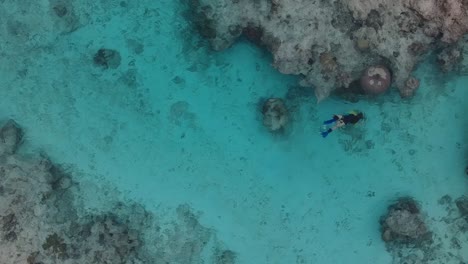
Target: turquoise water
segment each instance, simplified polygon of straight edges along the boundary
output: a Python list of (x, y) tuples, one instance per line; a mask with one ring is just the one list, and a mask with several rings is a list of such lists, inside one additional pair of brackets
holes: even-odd
[[(38, 36), (17, 31), (3, 44), (0, 65), (0, 118), (14, 118), (26, 128), (29, 151), (44, 150), (57, 162), (70, 165), (84, 187), (89, 181), (120, 196), (141, 202), (151, 210), (158, 211), (188, 203), (200, 213), (200, 221), (215, 230), (227, 247), (238, 253), (238, 263), (392, 263), (380, 238), (379, 219), (390, 203), (400, 196), (409, 195), (420, 201), (434, 228), (442, 230), (439, 221), (443, 211), (437, 201), (446, 194), (457, 197), (468, 192), (465, 174), (467, 121), (468, 76), (443, 76), (429, 60), (420, 66), (415, 75), (421, 79), (421, 88), (411, 101), (402, 101), (394, 91), (376, 100), (351, 104), (334, 97), (316, 105), (314, 97), (304, 96), (287, 101), (292, 108), (293, 122), (284, 135), (272, 135), (262, 125), (257, 103), (265, 97), (285, 97), (289, 90), (297, 89), (297, 78), (282, 75), (270, 66), (271, 58), (267, 53), (243, 41), (223, 52), (213, 53), (185, 19), (184, 7), (174, 1), (141, 1), (137, 4), (129, 2), (123, 7), (115, 2), (74, 4), (75, 11), (81, 15), (75, 32), (63, 32), (63, 25), (53, 22), (40, 24), (36, 20), (44, 10), (33, 5), (18, 7), (11, 1), (1, 13), (5, 17), (17, 16), (24, 28), (39, 31)], [(363, 110), (368, 118), (364, 124), (352, 129), (335, 132), (325, 139), (318, 134), (322, 121), (334, 114), (357, 108)], [(92, 64), (94, 52), (103, 47), (118, 50), (123, 58), (119, 68), (104, 70)], [(88, 195), (89, 208), (98, 207), (98, 202)], [(38, 17), (17, 14), (22, 8)], [(459, 250), (466, 260), (468, 251)]]

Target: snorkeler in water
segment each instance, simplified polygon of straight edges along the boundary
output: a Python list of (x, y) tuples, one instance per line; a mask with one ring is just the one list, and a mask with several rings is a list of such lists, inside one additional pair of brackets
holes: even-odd
[(364, 116), (362, 112), (352, 112), (346, 115), (334, 115), (332, 119), (323, 122), (324, 125), (329, 125), (335, 123), (334, 127), (328, 128), (325, 126), (326, 130), (320, 133), (324, 138), (329, 135), (328, 134), (337, 129), (341, 127), (343, 127), (349, 124), (355, 124), (357, 123), (364, 118)]

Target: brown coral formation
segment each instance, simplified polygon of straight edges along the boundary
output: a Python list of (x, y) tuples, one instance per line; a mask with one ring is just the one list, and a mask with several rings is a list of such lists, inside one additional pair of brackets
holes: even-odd
[[(426, 54), (442, 45), (451, 45), (468, 32), (468, 0), (399, 0), (395, 1), (375, 0), (337, 0), (333, 1), (287, 0), (262, 1), (240, 0), (192, 0), (192, 9), (195, 13), (195, 22), (202, 31), (211, 33), (205, 35), (210, 41), (213, 48), (218, 51), (227, 48), (241, 35), (257, 44), (268, 48), (273, 54), (273, 64), (281, 73), (298, 75), (301, 79), (300, 84), (307, 87), (314, 87), (316, 96), (319, 101), (325, 98), (334, 90), (341, 87), (346, 88), (354, 81), (358, 80), (365, 69), (373, 65), (386, 65), (391, 69), (393, 82), (403, 96), (407, 97), (413, 94), (414, 88), (409, 89), (408, 81), (415, 66)], [(409, 86), (414, 87), (415, 82), (411, 80)]]

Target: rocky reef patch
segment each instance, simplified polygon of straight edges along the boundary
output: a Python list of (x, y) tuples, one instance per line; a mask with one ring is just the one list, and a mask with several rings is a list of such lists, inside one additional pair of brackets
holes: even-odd
[(165, 219), (163, 215), (149, 211), (143, 205), (130, 201), (112, 200), (112, 206), (100, 211), (86, 209), (81, 198), (82, 188), (79, 181), (66, 169), (54, 163), (43, 154), (31, 157), (17, 153), (24, 135), (18, 124), (11, 120), (2, 125), (0, 132), (0, 263), (21, 263), (38, 264), (61, 263), (69, 264), (76, 263), (110, 263), (114, 264), (145, 263), (202, 263), (231, 264), (236, 262), (237, 254), (233, 251), (225, 248), (217, 238), (214, 230), (204, 226), (199, 222), (197, 215), (188, 204), (179, 205), (174, 211), (174, 219)]
[(388, 211), (380, 220), (382, 240), (385, 242), (388, 252), (392, 255), (394, 263), (416, 264), (423, 263), (439, 264), (446, 263), (466, 263), (466, 243), (468, 240), (468, 222), (467, 211), (468, 201), (467, 197), (463, 196), (454, 201), (451, 196), (445, 195), (438, 200), (439, 205), (445, 213), (441, 218), (428, 217), (419, 203), (411, 197), (400, 197), (388, 207)]
[[(312, 1), (268, 0), (255, 1), (247, 0), (189, 0), (193, 13), (190, 17), (203, 37), (209, 40), (214, 51), (226, 49), (241, 37), (269, 50), (273, 55), (273, 66), (282, 73), (297, 75), (301, 78), (300, 84), (306, 87), (314, 87), (316, 97), (320, 101), (336, 90), (354, 92), (352, 84), (368, 73), (367, 69), (379, 65), (390, 70), (392, 84), (397, 87), (402, 97), (411, 97), (420, 83), (412, 74), (417, 64), (429, 54), (436, 53), (442, 71), (456, 70), (462, 54), (459, 43), (468, 30), (468, 2), (461, 0), (417, 0), (379, 1), (357, 0)], [(387, 90), (385, 82), (385, 89), (365, 89), (369, 94), (382, 93)]]

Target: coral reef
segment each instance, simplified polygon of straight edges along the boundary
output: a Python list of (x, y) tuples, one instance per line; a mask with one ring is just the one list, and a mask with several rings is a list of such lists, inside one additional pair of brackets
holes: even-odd
[[(393, 204), (388, 207), (388, 213), (380, 219), (382, 238), (386, 244), (386, 248), (393, 258), (393, 263), (425, 263), (434, 264), (457, 263), (465, 263), (468, 257), (465, 253), (467, 245), (462, 241), (467, 241), (468, 237), (468, 220), (465, 209), (468, 209), (467, 199), (464, 195), (454, 201), (449, 195), (445, 195), (438, 200), (438, 204), (445, 210), (446, 214), (437, 219), (433, 217), (424, 217), (420, 207), (414, 199), (407, 197), (400, 198)], [(435, 231), (430, 233), (429, 229)]]
[(108, 68), (114, 69), (118, 68), (121, 62), (121, 57), (119, 52), (115, 50), (102, 48), (98, 50), (94, 56), (93, 60), (96, 65), (101, 66), (107, 69)]
[(26, 263), (43, 264), (62, 263), (66, 264), (91, 263), (126, 263), (200, 263), (208, 261), (218, 264), (235, 263), (236, 255), (233, 251), (226, 249), (221, 245), (212, 229), (202, 226), (189, 205), (180, 205), (176, 210), (176, 216), (164, 222), (162, 217), (148, 211), (142, 206), (133, 202), (111, 201), (112, 206), (104, 211), (90, 211), (82, 207), (80, 186), (66, 170), (54, 164), (43, 155), (39, 157), (21, 157), (16, 152), (22, 140), (21, 128), (11, 119), (0, 130), (0, 149), (5, 150), (0, 161), (0, 222), (0, 263)]
[(283, 100), (279, 98), (271, 98), (266, 100), (262, 107), (263, 121), (263, 125), (273, 132), (283, 129), (287, 125), (288, 121), (288, 111)]
[(402, 198), (388, 208), (388, 214), (381, 219), (382, 234), (382, 238), (385, 242), (410, 243), (418, 243), (430, 239), (430, 233), (421, 216), (419, 207), (415, 201), (411, 198)]
[(23, 135), (22, 131), (19, 127), (13, 120), (9, 120), (0, 130), (0, 155), (11, 154), (15, 153), (18, 146), (21, 142)]
[(417, 12), (417, 14), (423, 17), (425, 24), (423, 25), (424, 33), (429, 36), (440, 36), (442, 41), (448, 43), (453, 43), (467, 33), (468, 25), (468, 15), (467, 17), (468, 3), (464, 0), (445, 0), (441, 1), (431, 0), (411, 0), (403, 2), (407, 7)]
[(376, 66), (372, 66), (367, 69), (362, 76), (360, 81), (362, 89), (369, 94), (377, 95), (386, 92), (389, 87), (391, 83), (391, 75), (387, 67), (380, 65)]
[(455, 70), (455, 69), (461, 62), (463, 58), (462, 56), (463, 52), (463, 48), (462, 46), (452, 45), (442, 50), (437, 57), (437, 61), (440, 66), (441, 70), (444, 72), (449, 72)]
[(228, 250), (224, 250), (217, 255), (215, 263), (217, 263), (222, 264), (220, 263), (227, 264), (234, 264), (236, 259), (236, 254), (232, 251)]
[[(458, 208), (461, 215), (462, 216), (464, 217), (468, 217), (468, 201), (468, 197), (467, 196), (463, 196), (459, 198), (455, 201), (457, 208)], [(467, 218), (467, 222), (468, 220), (468, 218)]]
[(49, 0), (49, 7), (50, 7), (55, 26), (60, 32), (64, 33), (68, 33), (72, 32), (76, 30), (82, 26), (80, 20), (79, 15), (76, 14), (75, 9), (73, 5), (73, 1), (69, 0)]
[(273, 64), (281, 73), (301, 76), (301, 86), (314, 87), (316, 96), (319, 101), (325, 98), (334, 90), (341, 87), (349, 87), (352, 82), (358, 80), (365, 69), (373, 65), (383, 65), (391, 70), (394, 83), (403, 97), (411, 96), (415, 90), (415, 81), (408, 81), (415, 66), (426, 54), (443, 46), (455, 45), (457, 41), (468, 32), (468, 2), (463, 0), (409, 0), (387, 1), (354, 0), (350, 1), (268, 0), (259, 1), (241, 0), (190, 0), (193, 13), (191, 17), (202, 35), (208, 39), (215, 50), (224, 50), (240, 37), (244, 37), (256, 44), (267, 48), (273, 55)]
[(411, 76), (412, 77), (409, 77), (405, 83), (405, 87), (400, 90), (400, 94), (403, 98), (407, 98), (412, 96), (417, 89), (418, 89), (420, 84), (419, 80)]

